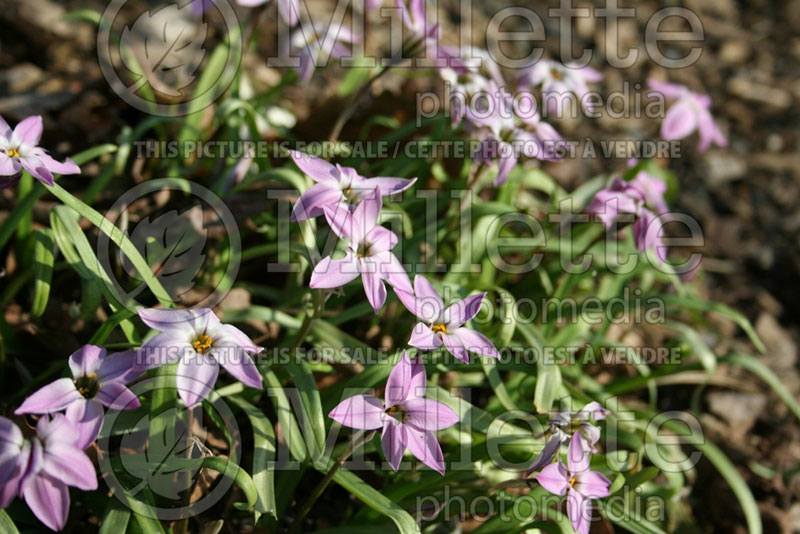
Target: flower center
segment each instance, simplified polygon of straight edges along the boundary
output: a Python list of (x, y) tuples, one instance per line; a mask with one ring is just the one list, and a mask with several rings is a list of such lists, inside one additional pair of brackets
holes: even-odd
[(363, 242), (358, 245), (356, 252), (356, 258), (360, 259), (371, 256), (370, 249), (372, 244), (368, 242)]
[(574, 476), (572, 476), (569, 482), (569, 486), (572, 487), (574, 487), (576, 483), (576, 477)]
[(432, 330), (434, 334), (435, 333), (447, 334), (447, 330), (446, 325), (442, 324), (436, 324), (432, 326)]
[(390, 416), (399, 421), (399, 422), (403, 422), (406, 418), (406, 414), (404, 410), (398, 405), (394, 405), (386, 410), (385, 413)]
[(205, 334), (201, 334), (192, 344), (196, 352), (200, 354), (204, 354), (212, 345), (213, 341), (211, 337)]
[(564, 78), (563, 74), (561, 72), (554, 68), (552, 68), (550, 72), (552, 78), (556, 80), (560, 80)]
[(16, 149), (10, 149), (8, 152), (8, 156), (11, 157), (20, 157), (20, 154), (18, 150)]
[(91, 399), (95, 397), (99, 390), (99, 384), (97, 380), (97, 375), (93, 373), (89, 375), (79, 377), (73, 381), (80, 394), (87, 399)]

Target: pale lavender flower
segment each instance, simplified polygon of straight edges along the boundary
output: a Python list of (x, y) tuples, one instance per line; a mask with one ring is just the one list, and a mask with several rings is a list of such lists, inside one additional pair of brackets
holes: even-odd
[(391, 251), (398, 244), (398, 237), (388, 229), (377, 225), (378, 217), (382, 207), (381, 194), (377, 187), (352, 210), (348, 207), (340, 205), (334, 208), (329, 205), (324, 206), (324, 212), (331, 228), (340, 238), (349, 240), (345, 258), (335, 260), (328, 256), (321, 260), (315, 267), (311, 276), (310, 287), (315, 289), (340, 287), (361, 276), (366, 295), (376, 314), (384, 304), (387, 296), (384, 280), (394, 287), (396, 291), (412, 291), (409, 278), (401, 263)]
[(638, 249), (643, 252), (652, 248), (662, 262), (666, 260), (666, 247), (662, 245), (661, 234), (663, 225), (657, 215), (665, 212), (667, 208), (664, 196), (667, 187), (665, 183), (644, 171), (640, 171), (632, 181), (625, 181), (618, 177), (613, 180), (610, 186), (599, 191), (587, 208), (587, 212), (595, 215), (608, 228), (619, 218), (620, 214), (631, 214), (635, 216), (634, 229), (634, 240)]
[(230, 374), (246, 386), (258, 389), (262, 389), (262, 379), (252, 357), (263, 349), (252, 342), (242, 331), (231, 325), (222, 323), (212, 310), (207, 308), (186, 310), (152, 308), (138, 310), (139, 315), (145, 324), (160, 332), (144, 343), (139, 352), (142, 365), (148, 369), (178, 361), (176, 381), (179, 396), (188, 407), (193, 407), (206, 398), (216, 382), (220, 364)]
[(308, 82), (311, 78), (317, 65), (325, 65), (330, 58), (340, 58), (349, 56), (348, 44), (360, 42), (361, 37), (353, 34), (348, 28), (340, 25), (330, 25), (324, 33), (312, 21), (302, 24), (292, 31), (290, 38), (290, 46), (292, 55), (297, 54), (299, 61), (299, 65), (296, 69), (299, 79), (304, 82)]
[(588, 534), (590, 529), (591, 513), (590, 505), (592, 500), (606, 497), (610, 494), (609, 490), (611, 483), (602, 473), (590, 470), (590, 454), (582, 442), (584, 438), (577, 432), (572, 438), (568, 452), (568, 462), (567, 466), (560, 462), (550, 464), (546, 467), (535, 477), (541, 486), (551, 493), (558, 495), (567, 495), (567, 514), (575, 531), (580, 534)]
[(446, 307), (441, 297), (428, 280), (422, 276), (416, 275), (414, 281), (414, 293), (396, 291), (398, 297), (412, 314), (423, 320), (414, 327), (408, 344), (421, 350), (432, 350), (444, 345), (451, 354), (465, 363), (469, 363), (469, 352), (498, 358), (499, 354), (492, 342), (484, 335), (463, 325), (478, 313), (486, 293), (481, 293), (469, 296), (464, 299)]
[(86, 345), (69, 356), (69, 362), (72, 378), (61, 378), (38, 390), (26, 398), (14, 414), (47, 414), (66, 410), (66, 415), (77, 437), (76, 445), (82, 449), (87, 447), (95, 440), (102, 424), (104, 413), (104, 406), (114, 410), (131, 410), (139, 407), (140, 403), (137, 397), (125, 384), (138, 376), (142, 370), (135, 365), (135, 351), (128, 351), (107, 356), (104, 348), (93, 345)]
[[(492, 89), (491, 82), (496, 87), (503, 87), (504, 83), (502, 75), (496, 63), (485, 50), (475, 47), (466, 47), (458, 48), (440, 45), (441, 56), (447, 60), (438, 70), (440, 77), (449, 87), (447, 98), (452, 127), (460, 124), (465, 116), (468, 105), (475, 96)], [(466, 62), (462, 57), (467, 57), (475, 61)]]
[(385, 456), (392, 469), (397, 471), (406, 449), (426, 465), (444, 475), (445, 469), (443, 454), (434, 432), (450, 427), (459, 421), (458, 415), (446, 405), (438, 401), (424, 398), (426, 379), (424, 366), (418, 357), (412, 361), (404, 350), (401, 360), (390, 372), (385, 391), (385, 402), (371, 395), (359, 395), (346, 399), (330, 412), (329, 417), (346, 426), (358, 429), (370, 430), (382, 428), (381, 445)]
[(41, 417), (37, 423), (36, 436), (28, 440), (24, 439), (18, 427), (10, 420), (0, 417), (0, 489), (0, 508), (5, 508), (14, 497), (21, 496), (36, 517), (52, 530), (59, 531), (64, 528), (69, 513), (70, 499), (68, 485), (88, 492), (97, 489), (98, 485), (94, 467), (88, 456), (74, 444), (75, 434), (71, 422), (62, 414), (57, 414), (51, 419), (47, 416)]
[(41, 116), (30, 116), (23, 120), (12, 130), (4, 119), (0, 116), (0, 176), (15, 176), (23, 170), (29, 172), (34, 178), (51, 187), (54, 182), (53, 174), (80, 174), (80, 168), (69, 158), (63, 163), (57, 161), (47, 154), (43, 148), (37, 146), (40, 140), (43, 128)]
[(600, 438), (600, 429), (592, 423), (602, 420), (608, 415), (609, 411), (596, 402), (591, 402), (577, 412), (562, 411), (557, 414), (548, 422), (551, 437), (546, 443), (543, 449), (525, 475), (527, 477), (552, 462), (562, 445), (568, 442), (572, 432), (580, 433), (584, 439), (582, 443), (586, 446), (590, 452), (597, 453), (595, 446)]
[(408, 179), (389, 177), (366, 178), (358, 174), (355, 169), (331, 164), (319, 158), (296, 151), (289, 151), (295, 164), (316, 183), (301, 194), (293, 209), (291, 221), (300, 221), (323, 215), (325, 207), (337, 208), (341, 204), (353, 210), (370, 194), (377, 188), (382, 196), (389, 196), (406, 190), (416, 182), (416, 178)]
[(648, 84), (651, 89), (660, 93), (667, 99), (675, 100), (674, 104), (668, 110), (661, 127), (661, 137), (667, 140), (684, 139), (696, 130), (699, 135), (698, 150), (702, 152), (708, 149), (712, 143), (722, 148), (727, 147), (727, 140), (715, 123), (710, 111), (711, 101), (709, 96), (693, 92), (684, 86), (660, 81), (653, 79), (648, 79)]
[(577, 98), (587, 112), (593, 111), (592, 104), (586, 97), (589, 92), (588, 83), (600, 81), (603, 77), (598, 71), (588, 66), (579, 67), (570, 64), (566, 65), (551, 60), (541, 59), (532, 65), (520, 80), (520, 85), (531, 87), (542, 86), (542, 97), (549, 114), (560, 116), (563, 112), (565, 106), (572, 98)]
[(534, 110), (525, 117), (518, 117), (511, 96), (504, 87), (499, 87), (491, 80), (483, 98), (476, 99), (476, 105), (465, 110), (464, 117), (476, 132), (476, 136), (481, 140), (476, 157), (479, 161), (492, 163), (497, 166), (498, 172), (494, 182), (495, 187), (505, 183), (509, 173), (517, 163), (520, 155), (548, 161), (559, 159), (557, 149), (564, 141), (554, 128), (543, 121)]

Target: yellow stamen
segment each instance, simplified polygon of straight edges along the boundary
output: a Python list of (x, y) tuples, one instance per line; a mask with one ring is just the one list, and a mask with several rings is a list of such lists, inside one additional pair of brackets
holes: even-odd
[(17, 149), (11, 149), (10, 151), (9, 149), (8, 156), (11, 157), (15, 157), (13, 156), (19, 157), (20, 155)]
[(446, 325), (442, 324), (437, 324), (432, 327), (433, 334), (434, 333), (438, 333), (447, 334), (447, 330)]
[(563, 74), (559, 71), (555, 69), (551, 69), (550, 74), (551, 72), (551, 76), (556, 80), (560, 80), (563, 79)]
[(212, 338), (205, 334), (201, 334), (192, 344), (194, 348), (199, 354), (203, 354), (211, 347), (212, 343)]
[(385, 412), (390, 415), (395, 414), (398, 409), (398, 407), (396, 405), (391, 407)]
[(570, 487), (574, 487), (574, 486), (576, 482), (576, 477), (574, 476), (570, 479), (569, 483)]

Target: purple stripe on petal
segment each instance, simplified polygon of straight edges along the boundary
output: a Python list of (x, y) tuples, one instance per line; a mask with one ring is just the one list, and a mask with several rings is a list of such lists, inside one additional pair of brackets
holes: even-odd
[[(81, 450), (85, 449), (94, 442), (102, 426), (104, 412), (103, 407), (100, 401), (94, 399), (90, 400), (83, 399), (70, 405), (66, 411), (66, 419), (68, 420), (70, 428), (69, 433), (69, 438), (74, 446)], [(54, 435), (54, 441), (60, 438), (57, 431)]]
[(474, 317), (479, 312), (481, 305), (486, 294), (485, 292), (466, 297), (466, 298), (453, 304), (445, 310), (444, 315), (445, 320), (449, 325), (458, 326), (462, 325)]
[(335, 206), (345, 198), (342, 193), (335, 183), (325, 182), (315, 184), (310, 187), (300, 195), (293, 208), (291, 216), (291, 221), (301, 221), (316, 217), (323, 215), (325, 206)]
[(248, 387), (258, 389), (262, 389), (262, 378), (254, 361), (247, 353), (238, 346), (230, 345), (226, 345), (221, 347), (216, 347), (212, 352), (213, 357), (221, 364), (226, 371), (239, 381)]
[(435, 434), (432, 432), (419, 430), (409, 425), (402, 425), (405, 427), (406, 441), (406, 445), (410, 452), (427, 466), (443, 475), (445, 470), (443, 455), (442, 451)]
[(13, 136), (31, 146), (36, 146), (40, 141), (43, 129), (43, 122), (41, 116), (30, 116), (18, 123), (13, 131)]
[(97, 400), (105, 406), (112, 410), (134, 410), (140, 407), (140, 402), (137, 396), (121, 382), (109, 382), (101, 385), (100, 389), (97, 396)]
[(408, 344), (413, 347), (423, 350), (432, 350), (442, 346), (442, 339), (439, 334), (434, 333), (428, 326), (423, 323), (417, 323), (412, 331)]
[(406, 428), (395, 420), (387, 417), (383, 425), (383, 430), (381, 438), (381, 444), (384, 455), (387, 461), (393, 470), (397, 471), (402, 461), (404, 452), (406, 448)]
[(85, 345), (73, 353), (69, 358), (69, 366), (74, 378), (96, 374), (101, 365), (101, 361), (106, 357), (106, 350), (101, 347), (93, 345)]
[(188, 408), (194, 407), (207, 397), (216, 382), (219, 370), (218, 364), (212, 357), (202, 354), (184, 356), (178, 364), (176, 382), (179, 396)]
[(357, 278), (360, 272), (358, 263), (354, 255), (350, 255), (342, 259), (334, 260), (329, 257), (322, 259), (315, 267), (312, 273), (309, 285), (312, 289), (323, 288), (333, 288), (342, 286)]
[(35, 476), (26, 478), (22, 486), (22, 495), (27, 504), (36, 517), (52, 530), (59, 531), (63, 529), (66, 523), (69, 510), (69, 493), (67, 487), (62, 482), (47, 475), (41, 473)]
[(339, 172), (335, 166), (317, 157), (311, 156), (298, 151), (290, 150), (290, 154), (293, 160), (300, 170), (316, 182), (331, 182), (338, 185), (339, 179)]
[(551, 493), (558, 495), (564, 495), (569, 487), (569, 475), (564, 465), (559, 462), (546, 466), (535, 478), (541, 486)]
[(464, 327), (460, 327), (453, 331), (451, 335), (459, 337), (462, 343), (467, 350), (476, 354), (499, 358), (500, 355), (493, 343), (484, 335), (472, 329)]
[(357, 395), (344, 400), (329, 413), (329, 417), (343, 425), (352, 428), (369, 430), (383, 427), (384, 413), (383, 403), (378, 398), (368, 395)]
[(444, 429), (454, 425), (460, 420), (457, 414), (448, 406), (438, 401), (432, 399), (420, 398), (411, 398), (403, 401), (402, 406), (406, 414), (405, 422), (419, 430), (431, 431), (435, 431)]
[(89, 458), (82, 450), (64, 443), (48, 443), (44, 452), (43, 472), (67, 485), (86, 491), (97, 490), (98, 484), (94, 466)]
[(78, 392), (71, 378), (61, 378), (43, 387), (27, 397), (20, 407), (15, 410), (15, 414), (40, 414), (56, 412), (64, 409), (72, 403), (83, 399), (82, 395)]

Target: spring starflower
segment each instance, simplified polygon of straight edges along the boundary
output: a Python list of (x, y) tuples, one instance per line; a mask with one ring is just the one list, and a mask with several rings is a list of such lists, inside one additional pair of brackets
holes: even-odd
[(138, 376), (142, 371), (136, 366), (134, 350), (108, 355), (103, 347), (92, 345), (86, 345), (69, 356), (69, 362), (72, 378), (61, 378), (41, 388), (26, 398), (14, 414), (50, 414), (64, 410), (77, 436), (75, 443), (81, 449), (88, 447), (96, 438), (102, 425), (105, 407), (115, 410), (131, 410), (139, 407), (140, 403), (136, 395), (125, 384)]
[(397, 471), (406, 449), (425, 464), (441, 474), (445, 472), (443, 453), (434, 432), (450, 427), (459, 421), (458, 415), (444, 403), (424, 397), (426, 378), (424, 366), (418, 357), (412, 362), (404, 350), (401, 360), (392, 369), (387, 382), (384, 402), (372, 395), (359, 395), (346, 399), (330, 412), (329, 417), (348, 427), (367, 430), (382, 429), (381, 445), (385, 456), (392, 469)]

